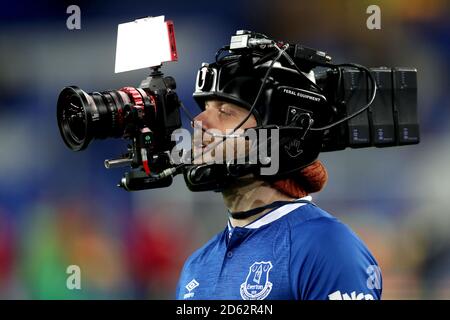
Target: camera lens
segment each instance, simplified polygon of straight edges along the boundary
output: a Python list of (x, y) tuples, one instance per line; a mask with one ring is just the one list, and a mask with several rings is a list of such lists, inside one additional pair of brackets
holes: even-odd
[(91, 120), (89, 114), (91, 110), (87, 95), (80, 89), (76, 87), (65, 87), (59, 95), (57, 106), (57, 118), (60, 131), (64, 141), (69, 148), (76, 151), (81, 150), (86, 148), (92, 138), (90, 134), (88, 124)]
[(86, 127), (86, 115), (85, 111), (79, 101), (76, 97), (72, 97), (69, 108), (64, 111), (63, 117), (65, 120), (64, 125), (68, 126), (69, 130), (73, 133), (73, 139), (77, 141), (81, 141), (85, 139), (86, 135), (85, 129)]
[(124, 136), (128, 117), (130, 124), (136, 123), (136, 117), (140, 117), (143, 122), (150, 122), (154, 117), (154, 109), (155, 111), (154, 99), (146, 93), (143, 89), (130, 87), (126, 87), (119, 90), (100, 92), (87, 93), (75, 86), (63, 88), (59, 96), (57, 104), (57, 119), (60, 132), (65, 143), (69, 148), (75, 151), (79, 151), (85, 149), (92, 139), (104, 139), (110, 137), (118, 138)]

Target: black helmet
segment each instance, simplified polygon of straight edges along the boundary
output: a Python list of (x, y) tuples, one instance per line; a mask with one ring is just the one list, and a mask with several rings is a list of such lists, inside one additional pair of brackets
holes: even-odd
[[(263, 79), (272, 61), (254, 54), (227, 56), (216, 62), (211, 64), (204, 63), (198, 71), (195, 90), (193, 97), (203, 111), (205, 100), (217, 99), (231, 102), (245, 108), (250, 109), (261, 87)], [(288, 106), (296, 107), (308, 112), (313, 116), (316, 126), (329, 121), (329, 116), (324, 116), (324, 109), (329, 109), (326, 99), (312, 84), (313, 73), (307, 74), (300, 74), (297, 70), (284, 66), (281, 62), (276, 62), (271, 70), (261, 95), (252, 112), (256, 119), (259, 126), (264, 125), (277, 125), (286, 126)]]
[(195, 91), (192, 95), (201, 109), (205, 109), (205, 101), (213, 99), (222, 100), (230, 102), (250, 110), (255, 101), (269, 67), (272, 66), (260, 96), (251, 112), (256, 118), (258, 128), (279, 128), (279, 170), (274, 176), (261, 176), (266, 179), (277, 179), (288, 176), (299, 169), (304, 167), (316, 160), (321, 150), (323, 131), (310, 131), (311, 126), (316, 127), (328, 124), (332, 116), (332, 110), (325, 97), (312, 83), (314, 75), (313, 73), (302, 73), (291, 67), (283, 58), (273, 64), (273, 56), (263, 56), (256, 53), (249, 53), (238, 55), (229, 55), (211, 64), (204, 63), (198, 72)]

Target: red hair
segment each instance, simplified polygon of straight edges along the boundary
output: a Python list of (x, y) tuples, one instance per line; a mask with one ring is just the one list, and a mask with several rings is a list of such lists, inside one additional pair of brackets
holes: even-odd
[(328, 174), (326, 169), (320, 160), (316, 160), (311, 164), (301, 169), (298, 175), (280, 180), (273, 183), (273, 185), (276, 189), (289, 196), (295, 198), (300, 198), (305, 196), (311, 193), (317, 192), (323, 189), (328, 179)]

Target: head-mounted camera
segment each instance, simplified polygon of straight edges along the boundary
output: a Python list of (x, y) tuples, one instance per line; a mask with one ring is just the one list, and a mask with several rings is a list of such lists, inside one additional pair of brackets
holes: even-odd
[(72, 150), (80, 150), (86, 147), (90, 139), (112, 137), (129, 139), (131, 143), (127, 152), (122, 158), (105, 162), (106, 167), (129, 165), (133, 170), (126, 174), (119, 185), (128, 190), (137, 190), (169, 186), (175, 174), (183, 173), (188, 186), (192, 191), (210, 190), (221, 191), (240, 176), (252, 174), (266, 180), (275, 180), (292, 174), (316, 160), (320, 153), (350, 148), (381, 147), (399, 146), (419, 143), (419, 127), (417, 113), (417, 72), (415, 68), (395, 67), (368, 68), (354, 63), (334, 64), (327, 53), (297, 44), (274, 40), (258, 33), (240, 30), (232, 37), (230, 44), (219, 49), (214, 62), (202, 64), (198, 71), (193, 96), (202, 111), (206, 101), (213, 99), (231, 102), (248, 110), (247, 116), (233, 131), (238, 130), (249, 116), (254, 115), (257, 122), (255, 130), (278, 129), (279, 171), (269, 176), (262, 175), (259, 170), (263, 164), (258, 163), (222, 164), (208, 164), (174, 163), (169, 154), (175, 144), (171, 134), (181, 126), (179, 107), (184, 108), (175, 92), (175, 80), (171, 77), (165, 77), (159, 70), (160, 66), (153, 67), (151, 75), (137, 88), (126, 87), (119, 90), (88, 94), (75, 87), (70, 87), (63, 90), (58, 100), (58, 122), (64, 141)]

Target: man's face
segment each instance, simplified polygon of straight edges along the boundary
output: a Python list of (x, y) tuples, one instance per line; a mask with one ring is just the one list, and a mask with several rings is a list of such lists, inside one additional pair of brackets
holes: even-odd
[[(193, 143), (194, 145), (194, 155), (204, 152), (202, 162), (210, 161), (218, 153), (223, 154), (223, 159), (227, 159), (226, 150), (233, 148), (233, 158), (244, 155), (239, 150), (238, 145), (245, 146), (244, 138), (236, 138), (238, 139), (227, 138), (224, 143), (216, 144), (224, 138), (218, 137), (214, 137), (212, 133), (228, 134), (248, 115), (248, 110), (228, 102), (217, 100), (209, 100), (205, 102), (205, 110), (195, 117), (194, 121), (198, 123), (194, 126), (201, 126), (207, 131), (200, 136), (194, 135)], [(242, 134), (244, 129), (254, 127), (257, 125), (255, 117), (252, 114), (246, 121), (234, 134)], [(218, 146), (211, 148), (213, 144)]]

